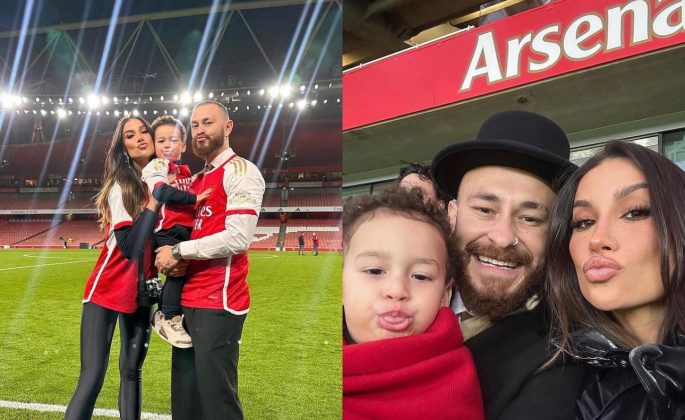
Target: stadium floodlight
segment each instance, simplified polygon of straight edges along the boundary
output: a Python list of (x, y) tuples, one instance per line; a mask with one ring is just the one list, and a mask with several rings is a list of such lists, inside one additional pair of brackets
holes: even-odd
[(100, 116), (101, 114), (100, 110), (99, 112), (98, 110), (96, 113), (96, 116)]
[(264, 90), (263, 88), (259, 90), (259, 94), (263, 96), (265, 93), (265, 88)]
[(35, 115), (37, 115), (37, 111), (35, 110), (36, 109), (32, 110), (32, 113)]
[(81, 115), (81, 111), (79, 111), (81, 110), (77, 111), (77, 115)]
[(164, 101), (164, 96), (162, 96), (164, 95), (160, 96), (160, 101)]
[(91, 109), (99, 107), (101, 103), (99, 97), (94, 94), (89, 94), (87, 99), (88, 107)]
[(133, 109), (132, 114), (135, 116), (139, 116), (139, 111), (137, 109)]
[(81, 104), (85, 104), (86, 100), (84, 99), (86, 98), (80, 97), (79, 96), (78, 101)]
[(289, 84), (285, 84), (280, 86), (279, 91), (280, 95), (284, 98), (288, 98), (290, 96), (292, 89), (292, 88)]
[(6, 93), (3, 93), (0, 97), (0, 101), (2, 102), (3, 108), (8, 109), (13, 107), (15, 102), (13, 96)]
[(199, 102), (203, 99), (203, 95), (201, 91), (197, 91), (194, 95), (193, 98), (195, 102)]
[(245, 109), (249, 110), (250, 109), (249, 105), (245, 107), (247, 108)]
[(179, 99), (179, 95), (175, 94), (173, 97), (174, 102), (175, 101), (178, 101)]
[(40, 113), (42, 116), (46, 116), (47, 115), (47, 111), (45, 109), (41, 109), (40, 112)]
[(152, 102), (153, 100), (152, 96), (149, 96), (149, 101)]
[(157, 110), (153, 110), (153, 115), (157, 115), (158, 113), (158, 111)]
[(189, 113), (189, 112), (188, 108), (185, 108), (185, 107), (180, 110), (180, 115), (184, 117), (188, 115)]
[(69, 97), (68, 100), (68, 101), (71, 105), (74, 101), (72, 97)]
[(125, 98), (125, 102), (129, 102), (129, 98), (127, 95)]
[(307, 102), (305, 99), (300, 99), (302, 100), (297, 101), (297, 105), (298, 109), (302, 110), (306, 108)]
[(105, 96), (102, 96), (100, 99), (102, 105), (107, 105), (109, 103), (109, 99)]
[(340, 98), (337, 98), (337, 103), (340, 103)]
[(220, 96), (223, 97), (224, 97), (225, 93), (226, 92), (221, 92)]
[(186, 91), (187, 92), (183, 92), (180, 96), (180, 102), (185, 105), (185, 104), (189, 104), (192, 100), (191, 94), (190, 93)]
[(208, 95), (208, 96), (211, 100), (214, 96), (214, 93), (212, 92), (211, 91)]
[(116, 97), (113, 97), (113, 101), (115, 104), (118, 103), (118, 97), (114, 96)]
[(50, 113), (50, 115), (55, 115), (55, 111), (53, 110), (51, 110)]
[(302, 94), (305, 90), (306, 89), (305, 85), (300, 85), (300, 91)]
[(36, 97), (35, 100), (35, 102), (40, 102), (40, 101), (39, 97)]
[(70, 109), (67, 113), (69, 115), (73, 115), (73, 113)]
[(258, 107), (256, 108), (261, 109), (261, 106), (259, 105), (256, 106)]
[(110, 111), (108, 110), (106, 110), (105, 113), (108, 117), (110, 115)]
[(52, 105), (53, 101), (52, 98), (48, 98), (48, 100)]
[(144, 110), (143, 113), (145, 115), (147, 115), (147, 110)]
[(318, 90), (319, 85), (317, 84), (315, 84), (314, 87), (315, 90)]
[(58, 108), (57, 111), (57, 115), (59, 119), (62, 119), (66, 117), (67, 115), (66, 111), (62, 108)]
[(323, 103), (326, 104), (327, 103), (327, 99), (324, 99)]
[(318, 102), (317, 101), (316, 99), (315, 99), (310, 102), (310, 103), (312, 107), (316, 106)]
[(177, 115), (177, 109), (173, 109), (172, 112), (173, 115)]
[(123, 113), (124, 117), (128, 117), (130, 114), (128, 110), (124, 110)]
[(251, 91), (249, 90), (248, 89), (246, 93), (248, 94), (246, 95), (251, 95)]
[(269, 95), (273, 98), (277, 97), (279, 92), (279, 88), (277, 86), (273, 86), (268, 89)]
[(30, 111), (28, 109), (24, 109), (24, 114), (28, 114)]
[(22, 96), (23, 103), (28, 103), (28, 98), (24, 96), (23, 98)]
[(114, 111), (114, 116), (117, 117), (121, 116), (120, 115), (120, 112), (117, 110)]

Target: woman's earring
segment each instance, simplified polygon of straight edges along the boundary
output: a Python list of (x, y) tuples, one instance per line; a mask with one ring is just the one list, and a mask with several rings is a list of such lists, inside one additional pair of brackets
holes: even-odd
[(131, 168), (130, 160), (130, 156), (125, 152), (122, 152), (122, 155), (124, 160), (129, 168)]

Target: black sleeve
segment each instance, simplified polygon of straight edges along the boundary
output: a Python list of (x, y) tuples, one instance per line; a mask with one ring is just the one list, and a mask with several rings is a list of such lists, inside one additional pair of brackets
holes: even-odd
[(158, 218), (157, 213), (149, 209), (145, 209), (141, 215), (133, 225), (128, 226), (117, 229), (114, 232), (119, 248), (123, 256), (129, 260), (137, 257), (142, 254), (145, 242), (148, 241), (157, 222)]
[(196, 203), (196, 195), (191, 193), (182, 191), (174, 188), (166, 184), (156, 187), (153, 191), (153, 196), (159, 201), (166, 204), (177, 205), (191, 205)]

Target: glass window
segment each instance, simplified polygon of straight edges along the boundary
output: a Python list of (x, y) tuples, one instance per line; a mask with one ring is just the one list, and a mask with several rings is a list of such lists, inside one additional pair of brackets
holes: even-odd
[(678, 130), (669, 132), (663, 134), (663, 139), (664, 155), (672, 161), (679, 165), (683, 169), (685, 170), (685, 130)]
[[(603, 147), (603, 144), (572, 150), (570, 156), (571, 162), (579, 166), (580, 166), (596, 153)], [(657, 152), (658, 152), (658, 136), (652, 136), (638, 139), (626, 140), (649, 148)]]

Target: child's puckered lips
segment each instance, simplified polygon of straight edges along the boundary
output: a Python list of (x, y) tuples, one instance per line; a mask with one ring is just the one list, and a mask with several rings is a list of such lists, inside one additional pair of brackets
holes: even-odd
[(399, 333), (409, 329), (413, 321), (413, 317), (398, 309), (395, 309), (378, 314), (377, 320), (380, 327), (386, 330)]

